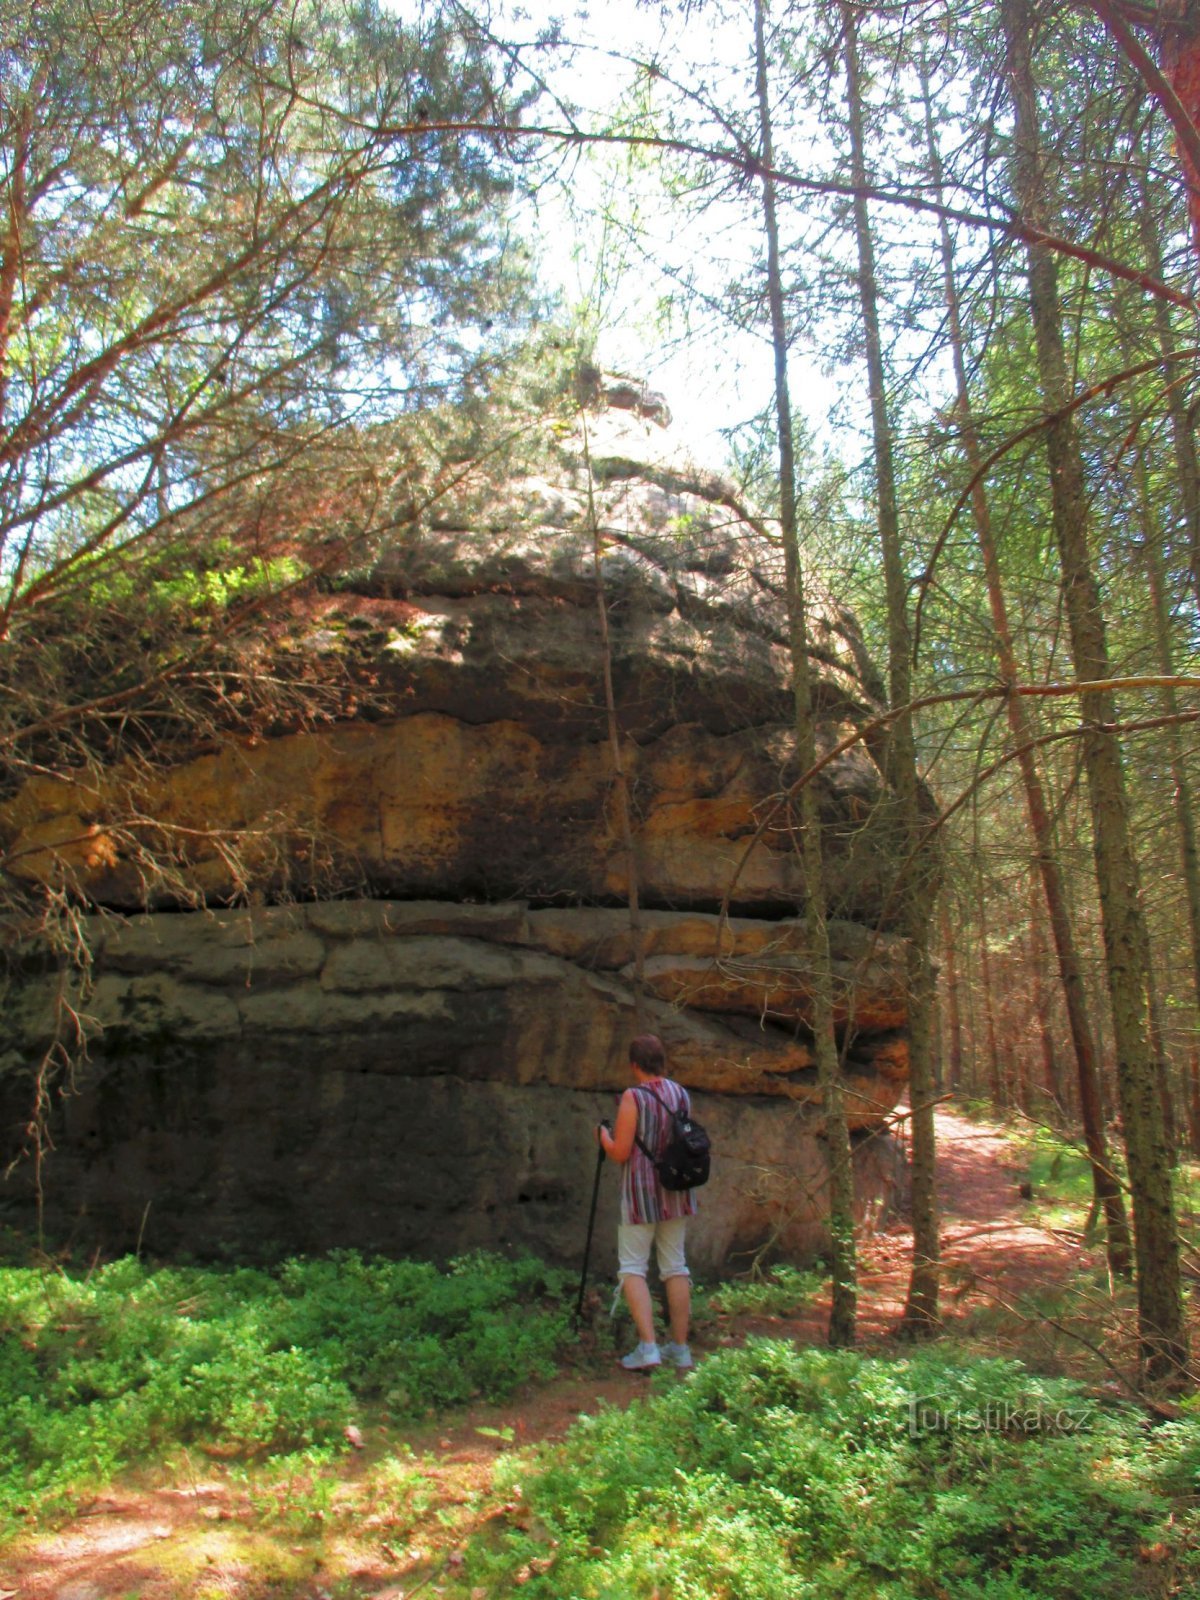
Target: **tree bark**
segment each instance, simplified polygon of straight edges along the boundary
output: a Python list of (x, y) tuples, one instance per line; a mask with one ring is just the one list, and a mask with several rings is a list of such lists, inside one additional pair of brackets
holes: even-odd
[[(1170, 312), (1166, 304), (1154, 301), (1153, 312), (1156, 342), (1163, 358), (1164, 387), (1176, 467), (1176, 477), (1186, 526), (1193, 590), (1200, 599), (1200, 457), (1197, 452), (1191, 412), (1187, 403), (1183, 381), (1188, 367), (1173, 355), (1176, 343)], [(1147, 175), (1143, 165), (1140, 188), (1141, 196), (1138, 217), (1146, 262), (1150, 271), (1161, 274), (1163, 270), (1162, 252), (1155, 222)]]
[(949, 1036), (948, 1066), (949, 1088), (955, 1092), (962, 1087), (964, 1057), (959, 975), (953, 928), (950, 921), (947, 896), (943, 895), (941, 902), (941, 921), (942, 947), (946, 978), (946, 1017)]
[[(854, 1192), (852, 1155), (834, 1020), (833, 979), (828, 938), (823, 853), (816, 789), (807, 783), (800, 790), (801, 852), (811, 989), (814, 1050), (824, 1112), (825, 1144), (830, 1177), (831, 1307), (828, 1336), (831, 1346), (853, 1345), (856, 1328), (857, 1275), (853, 1211)], [(775, 185), (768, 175), (773, 167), (772, 135), (767, 64), (765, 0), (755, 0), (756, 87), (763, 170), (763, 216), (767, 247), (768, 291), (774, 360), (775, 404), (779, 454), (780, 521), (786, 567), (791, 671), (798, 766), (803, 773), (815, 766), (817, 751), (803, 563), (799, 549), (793, 429), (787, 367), (788, 340), (783, 295)]]
[[(1196, 1008), (1200, 1013), (1200, 850), (1197, 845), (1195, 809), (1181, 729), (1177, 720), (1180, 709), (1177, 691), (1168, 685), (1160, 691), (1160, 701), (1167, 723), (1164, 732), (1173, 784), (1173, 809), (1187, 904), (1192, 981)], [(1165, 677), (1176, 674), (1165, 570), (1146, 477), (1144, 456), (1139, 452), (1134, 466), (1142, 511), (1143, 533), (1140, 550), (1151, 603), (1151, 616), (1157, 664)], [(1151, 968), (1150, 1000), (1160, 1066), (1165, 1130), (1171, 1157), (1177, 1162), (1180, 1142), (1170, 1081), (1169, 1064)]]
[[(1147, 986), (1150, 948), (1140, 904), (1122, 754), (1111, 728), (1117, 715), (1111, 690), (1098, 690), (1086, 696), (1083, 749), (1117, 1058), (1117, 1076), (1133, 1208), (1140, 1349), (1146, 1378), (1171, 1378), (1186, 1369), (1187, 1353), (1176, 1220), (1155, 1061), (1150, 1043)], [(1073, 416), (1063, 410), (1071, 395), (1062, 334), (1056, 259), (1044, 244), (1028, 245), (1029, 293), (1040, 385), (1047, 416), (1046, 441), (1063, 596), (1077, 678), (1084, 683), (1111, 677), (1105, 625), (1089, 547), (1087, 487)], [(1034, 21), (1027, 0), (1001, 0), (1008, 73), (1015, 113), (1012, 171), (1014, 192), (1026, 220), (1037, 225), (1048, 218), (1031, 50)]]
[(42, 92), (39, 74), (17, 115), (8, 182), (8, 205), (0, 251), (0, 428), (4, 425), (7, 403), (9, 355), (14, 297), (20, 276), (25, 243), (24, 235), (28, 224), (26, 172), (32, 128), (30, 101), (33, 94)]
[(980, 926), (980, 965), (987, 1059), (989, 1095), (997, 1112), (1003, 1110), (1007, 1103), (996, 1025), (996, 1000), (990, 951), (990, 930), (985, 891), (981, 885), (979, 900)]
[[(1023, 700), (1015, 691), (1020, 678), (983, 473), (983, 454), (970, 397), (964, 337), (951, 237), (944, 218), (941, 224), (941, 250), (949, 332), (963, 450), (973, 482), (972, 509), (976, 538), (982, 557), (1001, 683), (1008, 688), (1006, 711), (1012, 744), (1016, 751), (1034, 847), (1034, 863), (1041, 882), (1065, 1006), (1079, 1084), (1080, 1114), (1090, 1166), (1096, 1207), (1105, 1217), (1107, 1255), (1110, 1271), (1121, 1277), (1130, 1275), (1131, 1243), (1121, 1188), (1112, 1168), (1103, 1121), (1099, 1058), (1089, 1013), (1083, 971), (1067, 902), (1051, 814), (1033, 746), (1033, 730)], [(944, 188), (942, 163), (934, 129), (928, 79), (921, 63), (927, 148), (937, 196)], [(992, 1029), (989, 997), (988, 1022)], [(994, 1037), (988, 1043), (994, 1054)]]
[(1042, 1061), (1042, 1090), (1056, 1117), (1062, 1114), (1062, 1086), (1054, 1033), (1050, 985), (1046, 979), (1047, 954), (1042, 923), (1044, 906), (1039, 892), (1041, 888), (1035, 860), (1029, 881), (1030, 899), (1029, 949), (1034, 997), (1034, 1008), (1037, 1019)]
[(635, 1033), (641, 1033), (644, 1019), (644, 941), (640, 907), (639, 873), (633, 829), (629, 782), (623, 756), (612, 669), (611, 637), (608, 622), (608, 608), (602, 569), (603, 545), (596, 512), (586, 417), (582, 419), (587, 484), (587, 507), (593, 550), (595, 594), (601, 649), (601, 661), (606, 717), (606, 724), (618, 825), (626, 867), (626, 896), (634, 961), (633, 993)]
[[(1160, 692), (1160, 704), (1168, 721), (1164, 731), (1173, 783), (1173, 807), (1188, 908), (1194, 994), (1200, 1002), (1200, 861), (1198, 857), (1191, 786), (1179, 724), (1179, 699), (1173, 687), (1167, 685)], [(1165, 576), (1148, 486), (1143, 455), (1139, 452), (1135, 460), (1135, 473), (1142, 518), (1141, 556), (1151, 602), (1151, 617), (1156, 658), (1164, 677), (1173, 675), (1174, 664)], [(1151, 961), (1147, 971), (1152, 1043), (1158, 1064), (1165, 1136), (1172, 1165), (1178, 1162), (1179, 1139), (1161, 1003)]]
[(855, 8), (841, 0), (852, 180), (855, 188), (853, 215), (859, 270), (859, 296), (865, 339), (877, 499), (877, 516), (887, 599), (889, 654), (889, 695), (892, 708), (900, 713), (892, 725), (888, 747), (887, 776), (896, 798), (898, 859), (905, 863), (903, 880), (898, 886), (901, 925), (907, 940), (912, 1138), (913, 1266), (901, 1327), (911, 1335), (928, 1335), (938, 1328), (940, 1259), (939, 1225), (935, 1181), (936, 1146), (931, 1032), (933, 976), (929, 953), (929, 927), (935, 891), (928, 865), (929, 835), (922, 815), (913, 718), (907, 708), (912, 702), (912, 645), (908, 606), (908, 579), (902, 550), (878, 306), (877, 275), (868, 207), (864, 117)]

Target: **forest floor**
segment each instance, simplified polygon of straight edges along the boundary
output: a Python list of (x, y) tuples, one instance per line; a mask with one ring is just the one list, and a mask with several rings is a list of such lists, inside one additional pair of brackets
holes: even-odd
[[(621, 1373), (606, 1315), (599, 1316), (596, 1331), (585, 1333), (575, 1365), (550, 1382), (530, 1386), (505, 1406), (478, 1407), (418, 1431), (365, 1424), (356, 1449), (330, 1469), (259, 1476), (198, 1454), (183, 1458), (183, 1469), (126, 1476), (64, 1523), (26, 1535), (0, 1555), (0, 1600), (252, 1600), (293, 1595), (298, 1600), (405, 1600), (419, 1591), (432, 1595), (457, 1563), (460, 1545), (490, 1519), (519, 1509), (521, 1464), (530, 1445), (562, 1438), (581, 1414), (628, 1402), (649, 1389), (647, 1379)], [(1125, 1361), (1125, 1338), (1104, 1285), (1102, 1252), (1086, 1248), (1077, 1230), (1054, 1226), (1018, 1192), (1022, 1173), (1003, 1130), (942, 1107), (937, 1111), (946, 1332), (974, 1354), (1016, 1355), (1043, 1372), (1071, 1372), (1112, 1385)], [(896, 1221), (863, 1242), (860, 1261), (859, 1342), (867, 1354), (893, 1350), (907, 1285), (911, 1232)], [(757, 1334), (809, 1343), (823, 1342), (826, 1308), (819, 1301), (791, 1317), (700, 1314), (694, 1336), (697, 1357)], [(1090, 1348), (1104, 1339), (1106, 1355), (1099, 1359)]]

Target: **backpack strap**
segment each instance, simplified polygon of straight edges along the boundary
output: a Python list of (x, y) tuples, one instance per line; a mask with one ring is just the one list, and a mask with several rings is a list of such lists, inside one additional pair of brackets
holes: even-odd
[(639, 1089), (643, 1089), (650, 1094), (667, 1113), (672, 1117), (678, 1114), (690, 1116), (690, 1097), (682, 1085), (676, 1085), (683, 1095), (683, 1106), (677, 1111), (671, 1108), (667, 1104), (649, 1084), (636, 1085), (634, 1092)]
[[(653, 1166), (658, 1158), (649, 1150), (638, 1132), (635, 1130), (634, 1141), (636, 1145), (651, 1163)], [(636, 1085), (632, 1088), (631, 1092), (635, 1097), (643, 1085)], [(653, 1098), (657, 1099), (659, 1098), (656, 1094)]]
[[(649, 1084), (640, 1084), (634, 1086), (631, 1092), (635, 1094), (644, 1089), (660, 1106), (671, 1119), (677, 1114)], [(635, 1143), (642, 1152), (652, 1164), (656, 1164), (658, 1157), (651, 1153), (639, 1135), (635, 1131)], [(690, 1115), (690, 1100), (685, 1089), (683, 1089), (684, 1101), (683, 1114)]]

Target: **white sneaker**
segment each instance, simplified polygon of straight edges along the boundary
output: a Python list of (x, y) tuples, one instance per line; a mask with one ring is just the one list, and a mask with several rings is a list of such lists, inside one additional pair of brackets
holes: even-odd
[(658, 1345), (654, 1343), (639, 1343), (632, 1352), (622, 1358), (620, 1363), (624, 1369), (631, 1371), (640, 1371), (660, 1367), (662, 1359)]
[(661, 1352), (662, 1358), (673, 1362), (678, 1369), (685, 1370), (693, 1368), (695, 1363), (689, 1345), (668, 1341), (662, 1345)]

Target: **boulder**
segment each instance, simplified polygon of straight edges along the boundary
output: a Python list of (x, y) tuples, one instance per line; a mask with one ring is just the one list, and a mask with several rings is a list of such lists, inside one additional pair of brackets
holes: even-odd
[[(591, 1178), (594, 1125), (623, 1086), (642, 970), (641, 1028), (656, 1031), (714, 1135), (718, 1159), (694, 1239), (698, 1262), (713, 1270), (764, 1243), (794, 1255), (818, 1242), (825, 1176), (815, 1078), (781, 554), (767, 527), (672, 436), (665, 404), (630, 380), (609, 381), (608, 403), (555, 430), (535, 468), (499, 484), (464, 483), (459, 499), (407, 531), (353, 587), (310, 597), (278, 650), (337, 655), (372, 690), (361, 711), (322, 728), (226, 742), (159, 770), (31, 780), (0, 814), (5, 846), (27, 880), (69, 886), (93, 905), (91, 979), (73, 1003), (89, 1019), (90, 1063), (58, 1110), (50, 1201), (61, 1222), (80, 1215), (107, 1246), (249, 1252), (339, 1246), (446, 1254), (477, 1246), (528, 1246), (561, 1258), (577, 1254)], [(884, 1127), (907, 1078), (904, 946), (891, 923), (894, 856), (876, 741), (851, 737), (881, 713), (880, 688), (851, 616), (828, 596), (816, 596), (810, 633), (823, 751), (837, 751), (816, 778), (828, 880), (837, 1013), (865, 1195), (892, 1171)], [(32, 955), (10, 1001), (10, 1046), (0, 1060), (0, 1116), (19, 1131), (33, 1064), (56, 1038), (61, 996)], [(640, 927), (629, 916), (630, 864), (618, 818), (605, 699), (601, 596), (630, 802)], [(7, 1185), (14, 1204), (29, 1203), (29, 1174), (20, 1167)], [(146, 861), (169, 839), (172, 873), (153, 877)]]

